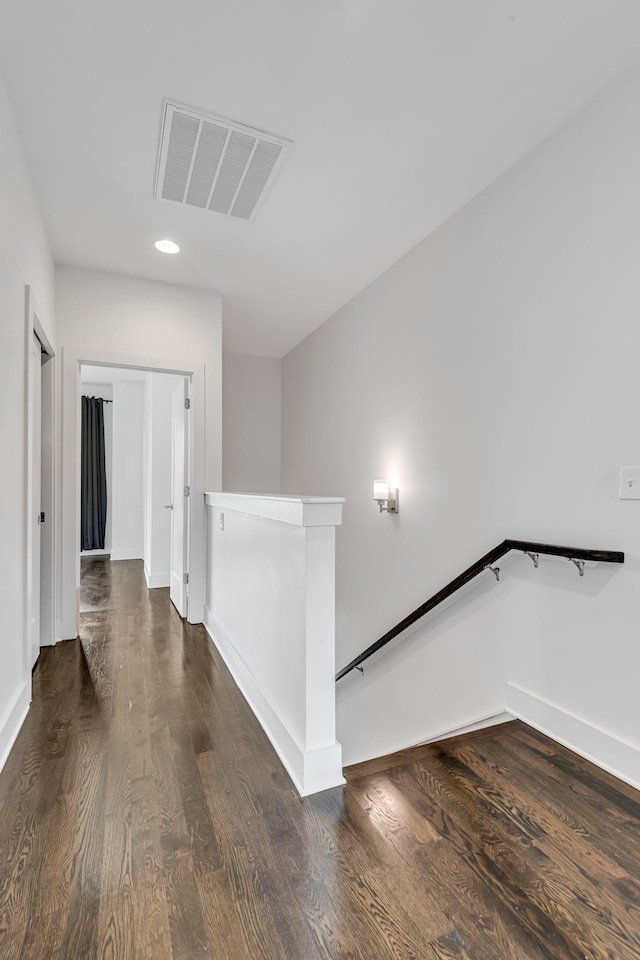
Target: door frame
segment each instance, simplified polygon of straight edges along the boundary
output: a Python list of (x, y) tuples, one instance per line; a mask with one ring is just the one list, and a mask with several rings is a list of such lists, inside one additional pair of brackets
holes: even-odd
[[(180, 584), (181, 592), (181, 607), (186, 611), (185, 615), (176, 607), (181, 616), (188, 616), (190, 592), (189, 585), (189, 565), (190, 519), (191, 493), (190, 468), (191, 464), (190, 433), (191, 411), (190, 380), (186, 377), (180, 386), (176, 387), (172, 394), (171, 413), (171, 484), (172, 500), (171, 523), (171, 545), (169, 579), (170, 583), (170, 598), (175, 606), (171, 593), (173, 589), (173, 571), (176, 497), (173, 487), (175, 459), (174, 436), (174, 398), (180, 390), (182, 400), (181, 409), (184, 435), (183, 442), (186, 448), (186, 456), (183, 455), (183, 488), (182, 493), (178, 492), (178, 496), (182, 501), (182, 565), (183, 575), (187, 574), (187, 583)], [(189, 494), (185, 497), (184, 492), (185, 487), (189, 487)]]
[(61, 581), (61, 615), (58, 635), (64, 639), (72, 639), (78, 636), (79, 623), (80, 541), (80, 459), (81, 437), (80, 364), (141, 369), (145, 371), (176, 374), (190, 379), (191, 415), (188, 419), (189, 431), (189, 469), (191, 489), (189, 524), (189, 564), (190, 588), (187, 619), (190, 624), (203, 622), (205, 594), (205, 411), (205, 365), (201, 362), (136, 354), (126, 354), (86, 347), (62, 347), (62, 465), (63, 473), (60, 540), (62, 552)]
[[(56, 396), (56, 354), (43, 325), (43, 316), (30, 285), (25, 286), (25, 408), (27, 412), (25, 435), (26, 495), (25, 516), (25, 591), (24, 601), (25, 617), (24, 662), (26, 677), (30, 672), (32, 638), (30, 638), (34, 590), (38, 590), (40, 597), (40, 645), (51, 645), (55, 642), (56, 596), (55, 586), (56, 570), (55, 556), (56, 530), (55, 502), (56, 488), (55, 468), (57, 447), (55, 426)], [(50, 517), (44, 521), (51, 524), (51, 534), (41, 541), (40, 582), (37, 586), (33, 583), (33, 554), (32, 531), (35, 520), (33, 508), (33, 461), (31, 439), (34, 423), (33, 386), (31, 371), (31, 350), (34, 333), (40, 342), (47, 358), (43, 363), (53, 365), (42, 380), (42, 398), (47, 402), (43, 404), (50, 412), (49, 426), (52, 445), (51, 456), (41, 460), (41, 501), (45, 501), (50, 509)]]

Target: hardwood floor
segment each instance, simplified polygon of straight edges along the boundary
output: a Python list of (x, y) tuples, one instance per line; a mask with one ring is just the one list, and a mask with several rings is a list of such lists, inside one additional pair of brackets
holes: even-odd
[(0, 779), (0, 957), (4, 960), (130, 960), (290, 960), (411, 958), (415, 960), (623, 960), (640, 957), (640, 794), (523, 725), (516, 722), (347, 769), (348, 785), (301, 801), (203, 629), (183, 624), (169, 603), (167, 590), (146, 591), (140, 562), (88, 561), (82, 567), (81, 639), (44, 650), (35, 674), (33, 706)]

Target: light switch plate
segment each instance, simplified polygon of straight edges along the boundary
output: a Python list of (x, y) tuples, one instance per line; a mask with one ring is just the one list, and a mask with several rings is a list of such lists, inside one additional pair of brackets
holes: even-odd
[(640, 499), (640, 467), (622, 467), (620, 470), (620, 499)]

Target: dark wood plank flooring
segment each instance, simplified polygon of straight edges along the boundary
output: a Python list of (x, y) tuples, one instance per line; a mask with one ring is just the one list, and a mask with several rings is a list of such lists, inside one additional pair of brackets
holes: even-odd
[(349, 768), (347, 787), (301, 800), (202, 628), (185, 625), (171, 607), (166, 590), (146, 591), (141, 562), (82, 562), (81, 639), (44, 650), (35, 674), (33, 706), (0, 779), (0, 957), (4, 960), (205, 960), (290, 960), (411, 958), (415, 960), (624, 960), (640, 957), (640, 794), (523, 725), (513, 723)]

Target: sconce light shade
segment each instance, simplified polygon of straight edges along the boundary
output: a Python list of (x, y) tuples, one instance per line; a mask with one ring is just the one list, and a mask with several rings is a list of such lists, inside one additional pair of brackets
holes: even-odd
[(387, 480), (374, 480), (374, 499), (379, 505), (380, 512), (398, 513), (398, 492), (397, 488), (390, 488)]
[(374, 480), (374, 500), (379, 501), (386, 501), (389, 497), (389, 485), (387, 481), (383, 480)]

